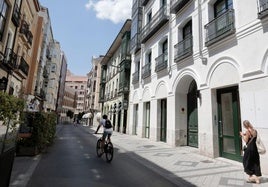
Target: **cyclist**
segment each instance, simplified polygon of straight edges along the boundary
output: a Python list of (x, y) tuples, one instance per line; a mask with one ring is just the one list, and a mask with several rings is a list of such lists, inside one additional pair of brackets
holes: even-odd
[(112, 141), (110, 139), (110, 138), (112, 134), (113, 130), (112, 124), (111, 123), (107, 116), (107, 115), (104, 114), (102, 117), (102, 119), (101, 119), (99, 124), (95, 132), (96, 135), (98, 131), (101, 126), (103, 127), (103, 132), (102, 141), (101, 148), (103, 149), (106, 137), (107, 137), (108, 142)]

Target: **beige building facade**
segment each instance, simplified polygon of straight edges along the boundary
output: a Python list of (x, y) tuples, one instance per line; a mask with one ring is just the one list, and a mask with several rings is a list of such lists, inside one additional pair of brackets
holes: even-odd
[(77, 98), (76, 103), (75, 115), (76, 115), (85, 111), (85, 101), (86, 97), (87, 81), (87, 76), (78, 76), (73, 74), (69, 71), (66, 76), (66, 78), (65, 85), (68, 86), (72, 88), (76, 91)]
[(94, 56), (92, 59), (92, 67), (91, 71), (87, 74), (88, 80), (87, 86), (86, 101), (86, 111), (91, 112), (99, 112), (101, 111), (101, 107), (99, 101), (99, 91), (101, 72), (101, 62), (103, 58), (102, 56), (95, 58)]

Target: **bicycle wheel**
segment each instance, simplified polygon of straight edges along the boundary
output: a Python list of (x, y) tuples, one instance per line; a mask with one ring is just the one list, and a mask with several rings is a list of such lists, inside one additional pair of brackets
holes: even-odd
[(99, 157), (101, 157), (103, 153), (101, 148), (101, 144), (102, 140), (100, 139), (98, 139), (96, 146), (96, 150), (98, 158)]
[(107, 162), (111, 162), (113, 158), (113, 145), (110, 141), (106, 146), (107, 146), (106, 149), (106, 160)]

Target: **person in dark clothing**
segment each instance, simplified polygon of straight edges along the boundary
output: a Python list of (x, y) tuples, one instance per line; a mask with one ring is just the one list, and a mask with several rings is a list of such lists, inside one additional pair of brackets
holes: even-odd
[(243, 164), (244, 170), (247, 175), (249, 175), (247, 182), (254, 182), (258, 184), (260, 184), (260, 177), (262, 176), (260, 164), (260, 158), (256, 144), (257, 135), (257, 131), (253, 128), (252, 124), (247, 120), (245, 120), (244, 122), (243, 120), (243, 125), (246, 130), (245, 132), (240, 132), (240, 134), (242, 138), (246, 145), (246, 146), (244, 149)]

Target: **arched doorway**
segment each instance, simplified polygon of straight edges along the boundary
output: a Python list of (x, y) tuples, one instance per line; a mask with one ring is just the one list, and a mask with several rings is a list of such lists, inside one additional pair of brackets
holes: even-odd
[(197, 102), (197, 86), (195, 80), (191, 80), (193, 81), (190, 83), (188, 92), (187, 97), (187, 137), (188, 137), (187, 141), (187, 145), (190, 146), (194, 147), (198, 147), (198, 121)]

